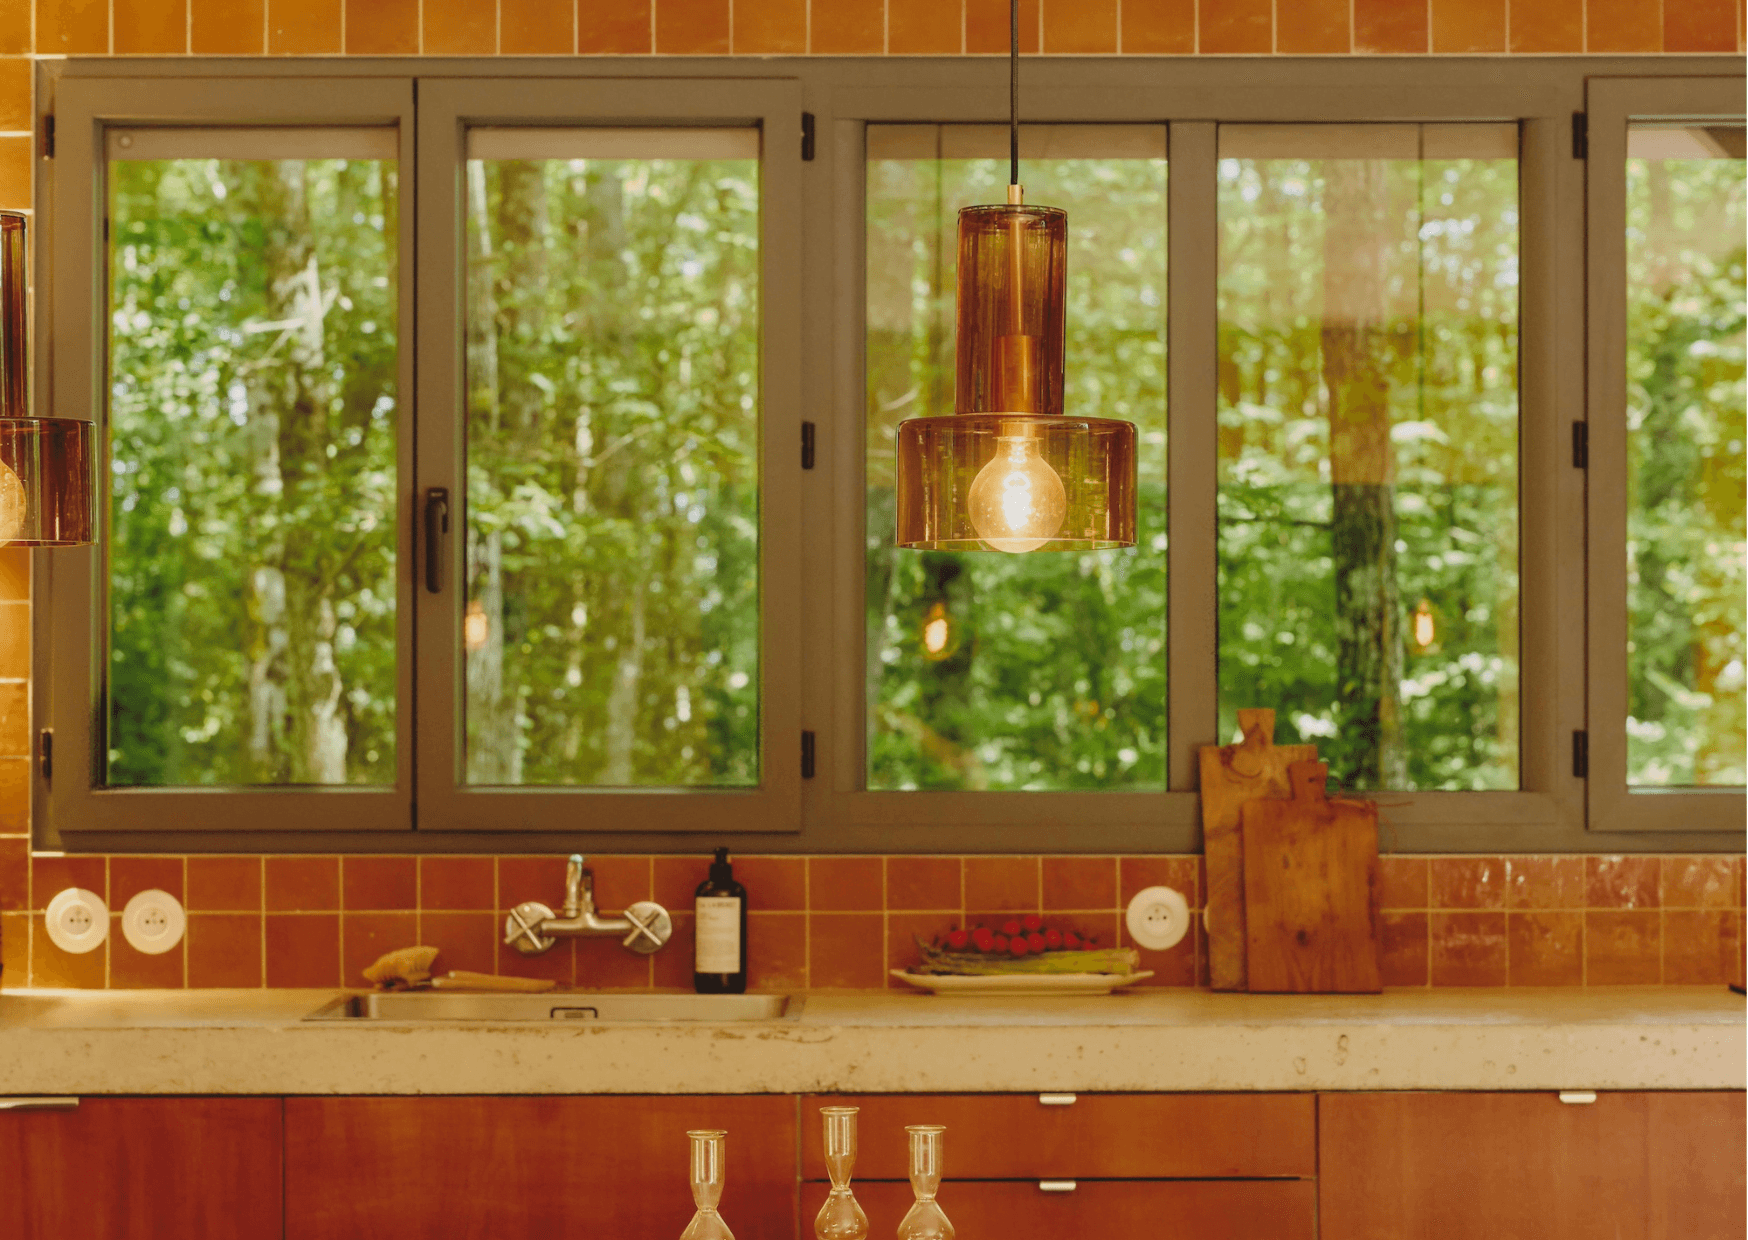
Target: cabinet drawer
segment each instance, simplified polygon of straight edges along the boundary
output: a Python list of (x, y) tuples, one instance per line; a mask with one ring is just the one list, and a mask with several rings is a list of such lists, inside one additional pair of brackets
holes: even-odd
[[(1313, 1240), (1315, 1185), (1309, 1181), (1274, 1181), (1081, 1181), (1070, 1191), (1042, 1191), (1036, 1182), (954, 1182), (944, 1185), (938, 1199), (959, 1236), (1030, 1240), (1087, 1240), (1093, 1237), (1141, 1237), (1184, 1236), (1202, 1240)], [(892, 1236), (914, 1198), (908, 1183), (856, 1182), (851, 1187), (869, 1219), (869, 1236)], [(801, 1232), (807, 1236), (830, 1185), (810, 1183), (803, 1187)]]
[(1282, 1094), (1086, 1094), (1065, 1105), (1046, 1105), (1037, 1094), (1017, 1095), (868, 1095), (804, 1097), (802, 1112), (803, 1177), (808, 1180), (825, 1180), (821, 1105), (860, 1106), (857, 1179), (904, 1179), (909, 1172), (905, 1125), (945, 1124), (944, 1174), (951, 1179), (1306, 1177), (1315, 1175), (1315, 1103), (1312, 1095)]

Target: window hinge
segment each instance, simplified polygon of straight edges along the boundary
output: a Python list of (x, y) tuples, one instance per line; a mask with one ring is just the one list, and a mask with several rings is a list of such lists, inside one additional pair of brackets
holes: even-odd
[(1587, 114), (1584, 112), (1573, 112), (1572, 117), (1572, 140), (1573, 158), (1581, 160), (1588, 159)]
[(801, 119), (801, 157), (803, 161), (813, 161), (815, 157), (815, 116), (810, 112), (803, 112)]
[(801, 467), (805, 470), (812, 470), (815, 466), (816, 425), (811, 421), (802, 421)]
[(43, 157), (52, 159), (55, 155), (55, 118), (53, 114), (47, 114), (43, 120)]
[(1586, 421), (1574, 421), (1572, 428), (1572, 446), (1573, 464), (1576, 469), (1588, 469), (1588, 427)]
[(1584, 779), (1588, 777), (1588, 735), (1586, 730), (1573, 731), (1572, 750), (1573, 777)]
[(803, 779), (812, 779), (815, 775), (815, 735), (813, 731), (804, 730), (801, 735), (801, 774)]
[(45, 728), (39, 732), (39, 766), (41, 778), (46, 782), (50, 781), (52, 773), (53, 729)]

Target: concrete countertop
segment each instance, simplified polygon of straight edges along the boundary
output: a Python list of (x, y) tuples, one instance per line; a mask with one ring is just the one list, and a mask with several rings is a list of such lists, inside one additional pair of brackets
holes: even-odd
[(304, 1020), (340, 991), (28, 991), (0, 994), (0, 1094), (310, 1094), (915, 1092), (1668, 1089), (1743, 1089), (1748, 1083), (1748, 1029), (1743, 998), (1720, 987), (1400, 991), (1374, 996), (1263, 996), (1172, 990), (1094, 998), (964, 999), (884, 992), (809, 994), (797, 1019), (725, 1023), (606, 1024), (468, 1022), (401, 1024)]

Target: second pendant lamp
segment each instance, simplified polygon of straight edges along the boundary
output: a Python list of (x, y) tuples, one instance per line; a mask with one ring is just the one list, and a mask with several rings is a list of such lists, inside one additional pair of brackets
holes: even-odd
[(1019, 176), (1017, 100), (1018, 28), (1016, 1), (1010, 7), (1010, 182), (1007, 204), (968, 206), (958, 213), (955, 413), (951, 415), (906, 419), (897, 430), (896, 544), (903, 548), (1021, 553), (1043, 550), (1079, 551), (1134, 546), (1136, 515), (1136, 429), (1126, 420), (1066, 416), (1063, 410), (1067, 216), (1060, 208), (1024, 204)]

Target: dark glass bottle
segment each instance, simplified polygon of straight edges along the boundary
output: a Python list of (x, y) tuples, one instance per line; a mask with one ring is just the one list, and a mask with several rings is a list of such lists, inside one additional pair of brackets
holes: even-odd
[(695, 990), (702, 994), (739, 994), (745, 992), (747, 983), (746, 910), (746, 889), (735, 880), (727, 848), (718, 848), (707, 879), (696, 890), (695, 915)]

